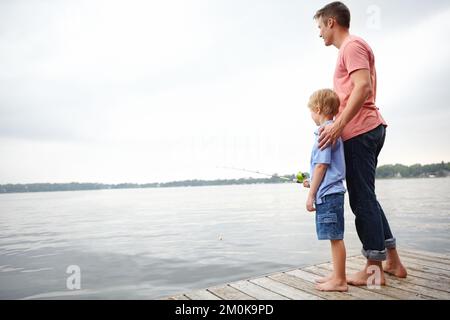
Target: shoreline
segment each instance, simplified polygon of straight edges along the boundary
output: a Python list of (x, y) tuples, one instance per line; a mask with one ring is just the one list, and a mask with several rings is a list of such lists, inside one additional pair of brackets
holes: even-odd
[[(113, 185), (94, 183), (43, 183), (21, 184), (10, 184), (0, 185), (0, 195), (7, 194), (30, 193), (70, 192), (71, 191), (103, 191), (107, 190), (146, 189), (163, 189), (189, 187), (213, 187), (228, 186), (251, 185), (276, 184), (288, 184), (293, 182), (287, 182), (280, 179), (280, 181), (273, 181), (273, 179), (263, 179), (243, 178), (238, 180), (239, 182), (235, 183), (231, 182), (227, 183), (226, 180), (217, 180), (222, 182), (220, 183), (214, 183), (215, 180), (191, 180), (163, 183), (153, 186), (145, 186), (145, 184), (127, 184), (134, 186), (126, 187), (121, 187), (117, 185)], [(96, 185), (101, 187), (92, 187), (68, 189), (42, 190), (5, 191), (5, 187), (11, 186), (14, 187), (26, 187), (36, 185), (52, 186), (56, 185), (69, 186), (74, 185)], [(449, 178), (449, 176), (439, 177), (436, 176), (432, 177), (400, 177), (376, 178), (376, 180), (393, 180), (432, 179), (442, 179)], [(196, 182), (193, 184), (189, 184), (189, 182)]]

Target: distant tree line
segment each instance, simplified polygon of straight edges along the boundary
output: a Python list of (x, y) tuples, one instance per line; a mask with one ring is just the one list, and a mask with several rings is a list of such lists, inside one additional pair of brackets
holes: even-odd
[[(189, 180), (158, 183), (137, 184), (133, 183), (110, 184), (94, 183), (79, 183), (75, 182), (69, 183), (43, 183), (21, 184), (0, 184), (0, 193), (44, 192), (61, 191), (101, 190), (104, 189), (123, 189), (146, 188), (182, 187), (193, 186), (209, 186), (232, 185), (254, 184), (275, 183), (290, 183), (275, 174), (272, 178), (251, 178), (229, 179), (205, 180)], [(391, 165), (384, 165), (377, 168), (376, 178), (407, 178), (420, 177), (424, 178), (433, 177), (445, 177), (450, 175), (450, 162), (424, 165), (418, 164), (407, 166), (399, 164)], [(296, 177), (293, 175), (282, 175), (292, 180)]]
[[(0, 185), (0, 193), (12, 193), (35, 192), (71, 191), (93, 190), (114, 189), (125, 189), (148, 188), (182, 187), (191, 186), (209, 186), (232, 185), (253, 184), (276, 183), (284, 183), (289, 182), (276, 177), (268, 178), (251, 178), (229, 179), (205, 180), (189, 180), (160, 183), (134, 184), (136, 183), (107, 184), (97, 183), (78, 183), (74, 182), (70, 183), (44, 183), (22, 184), (4, 184)], [(289, 176), (284, 176), (294, 180), (294, 175)]]
[(440, 163), (423, 165), (419, 164), (415, 164), (410, 166), (406, 166), (401, 164), (389, 165), (384, 165), (377, 168), (376, 177), (379, 178), (400, 178), (433, 177), (444, 177), (449, 176), (450, 172), (450, 162), (446, 163), (442, 162)]

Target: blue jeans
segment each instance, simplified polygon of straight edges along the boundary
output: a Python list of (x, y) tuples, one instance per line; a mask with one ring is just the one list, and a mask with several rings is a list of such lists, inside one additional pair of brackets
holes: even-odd
[(316, 204), (316, 213), (315, 217), (316, 223), (316, 229), (317, 235), (319, 240), (342, 240), (344, 236), (344, 193), (333, 193), (335, 194), (325, 195), (322, 199), (322, 204)]
[(385, 126), (381, 125), (370, 131), (350, 139), (344, 142), (344, 146), (346, 165), (346, 181), (349, 197), (350, 206), (355, 216), (355, 223), (358, 236), (363, 246), (362, 253), (367, 259), (381, 261), (386, 259), (386, 248), (395, 248), (396, 242), (393, 236), (388, 222), (381, 206), (377, 200), (375, 192), (375, 176), (378, 156), (384, 144), (386, 132)]

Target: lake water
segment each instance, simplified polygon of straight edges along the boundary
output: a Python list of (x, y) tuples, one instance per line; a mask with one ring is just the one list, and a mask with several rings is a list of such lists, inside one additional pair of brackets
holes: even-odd
[[(318, 241), (315, 234), (314, 215), (305, 211), (306, 190), (297, 184), (253, 185), (180, 188), (109, 190), (41, 193), (0, 194), (0, 299), (155, 299), (213, 285), (330, 260), (329, 242)], [(450, 254), (450, 178), (422, 179), (377, 180), (377, 194), (400, 246)], [(346, 244), (349, 254), (358, 253), (361, 247), (355, 231), (353, 216), (346, 197)], [(81, 290), (67, 290), (67, 268), (73, 264), (80, 268)]]

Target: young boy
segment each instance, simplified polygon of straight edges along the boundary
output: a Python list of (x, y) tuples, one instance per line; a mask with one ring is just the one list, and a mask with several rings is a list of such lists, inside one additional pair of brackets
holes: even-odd
[(322, 291), (348, 291), (345, 270), (346, 251), (343, 239), (344, 231), (344, 197), (345, 189), (343, 183), (345, 176), (345, 164), (343, 142), (339, 137), (334, 146), (330, 146), (323, 150), (318, 149), (319, 129), (324, 126), (333, 122), (334, 116), (338, 113), (340, 102), (339, 98), (335, 92), (329, 89), (315, 91), (311, 96), (308, 105), (313, 120), (319, 128), (315, 132), (315, 139), (311, 156), (311, 162), (310, 181), (305, 181), (304, 186), (310, 189), (306, 204), (307, 210), (311, 212), (316, 211), (316, 232), (319, 240), (331, 240), (333, 271), (329, 276), (319, 279), (316, 288)]

